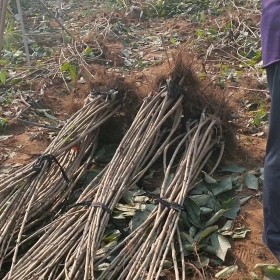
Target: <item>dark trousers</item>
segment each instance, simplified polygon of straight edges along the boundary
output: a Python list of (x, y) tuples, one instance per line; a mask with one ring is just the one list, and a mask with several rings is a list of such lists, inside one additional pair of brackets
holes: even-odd
[(271, 98), (271, 104), (269, 122), (269, 130), (268, 137), (264, 170), (264, 184), (263, 199), (264, 221), (264, 225), (263, 240), (266, 245), (277, 258), (280, 259), (280, 62), (277, 62), (270, 65), (266, 68), (267, 72), (267, 77)]

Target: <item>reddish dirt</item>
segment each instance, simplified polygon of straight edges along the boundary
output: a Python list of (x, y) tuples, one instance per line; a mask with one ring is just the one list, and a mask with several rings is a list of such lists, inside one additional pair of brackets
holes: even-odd
[(48, 145), (49, 141), (45, 138), (47, 137), (43, 131), (38, 131), (38, 128), (27, 128), (20, 124), (14, 124), (9, 126), (9, 127), (6, 131), (1, 133), (1, 135), (12, 135), (14, 136), (4, 141), (0, 141), (0, 161), (1, 165), (12, 165), (19, 164), (24, 165), (34, 160), (39, 154), (43, 152)]
[(250, 272), (252, 272), (256, 264), (260, 263), (273, 264), (277, 264), (273, 256), (270, 252), (264, 245), (261, 240), (261, 237), (263, 229), (263, 221), (262, 204), (259, 199), (254, 198), (245, 205), (242, 208), (236, 222), (237, 225), (249, 227), (251, 231), (245, 239), (237, 240), (239, 241), (232, 242), (232, 248), (228, 255), (230, 265), (235, 264), (239, 267), (239, 271), (235, 274), (228, 279), (240, 280), (243, 277), (251, 277)]

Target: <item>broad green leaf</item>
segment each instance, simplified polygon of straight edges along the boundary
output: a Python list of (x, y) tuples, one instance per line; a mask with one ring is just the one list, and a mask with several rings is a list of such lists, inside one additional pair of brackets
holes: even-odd
[(200, 80), (202, 80), (202, 81), (206, 79), (207, 75), (206, 73), (199, 73), (199, 75), (198, 75)]
[(204, 194), (208, 194), (209, 192), (208, 188), (207, 187), (202, 185), (199, 185), (197, 186), (192, 190), (189, 192), (189, 195), (193, 195)]
[(170, 43), (174, 45), (175, 43), (176, 45), (176, 40), (173, 38), (171, 38), (170, 41)]
[(20, 21), (21, 20), (21, 16), (19, 14), (15, 14), (15, 16), (14, 16), (17, 21)]
[(94, 169), (96, 170), (92, 170), (88, 173), (86, 178), (84, 182), (83, 183), (84, 186), (88, 186), (95, 177), (99, 174), (101, 170), (100, 170)]
[(229, 242), (226, 237), (222, 235), (215, 232), (210, 236), (212, 246), (214, 247), (216, 256), (220, 258), (223, 262), (225, 259), (225, 257), (228, 250), (231, 246)]
[(187, 228), (191, 228), (192, 226), (189, 220), (189, 218), (186, 212), (185, 211), (181, 211), (180, 216), (180, 222)]
[(134, 197), (132, 192), (128, 191), (126, 192), (125, 192), (122, 198), (128, 205), (130, 205), (134, 206), (134, 203), (133, 199)]
[(222, 169), (223, 172), (239, 173), (242, 173), (246, 171), (247, 170), (243, 167), (240, 167), (236, 165), (226, 165), (228, 166), (224, 166)]
[(183, 242), (182, 244), (185, 250), (189, 252), (194, 252), (195, 251), (195, 247), (194, 244), (191, 244), (187, 242)]
[(219, 232), (228, 231), (233, 229), (234, 223), (232, 220), (228, 220), (225, 224), (219, 231)]
[(101, 148), (94, 156), (93, 158), (95, 162), (103, 164), (108, 164), (114, 155), (116, 151), (117, 147), (117, 145), (111, 144), (110, 145), (106, 145)]
[(241, 192), (243, 189), (243, 185), (241, 183), (238, 185), (234, 186), (234, 190), (237, 191)]
[(189, 235), (193, 238), (195, 235), (197, 231), (197, 228), (195, 226), (191, 226), (189, 229)]
[(219, 272), (215, 274), (215, 278), (220, 279), (228, 279), (232, 274), (238, 270), (238, 266), (237, 265), (234, 265), (227, 267), (222, 270)]
[(212, 213), (213, 211), (213, 209), (212, 208), (204, 207), (200, 207), (201, 210), (203, 215)]
[(235, 176), (237, 177), (231, 177), (232, 179), (233, 189), (236, 191), (242, 191), (243, 186), (241, 182), (240, 181), (240, 176)]
[[(28, 46), (32, 46), (35, 42), (32, 40), (28, 40), (27, 42)], [(38, 49), (37, 47), (35, 50)]]
[(92, 51), (92, 47), (91, 49), (88, 45), (87, 47), (84, 51), (84, 55), (89, 56), (90, 56), (90, 55)]
[(220, 210), (221, 209), (221, 205), (219, 201), (217, 201), (219, 200), (213, 197), (211, 197), (206, 206), (207, 207), (212, 208), (214, 212), (216, 212)]
[(247, 196), (240, 199), (240, 204), (241, 206), (245, 204), (249, 201), (252, 196), (252, 195), (248, 196)]
[(5, 84), (6, 82), (7, 75), (7, 71), (3, 70), (1, 70), (0, 73), (0, 80), (2, 84)]
[(247, 233), (252, 231), (247, 227), (243, 227), (241, 228), (237, 228), (234, 230), (234, 234), (232, 236), (233, 239), (241, 239), (245, 238)]
[(192, 199), (188, 197), (185, 201), (184, 204), (184, 205), (186, 209), (187, 215), (191, 224), (198, 228), (202, 228), (201, 219), (201, 211), (199, 207)]
[(113, 215), (114, 213), (113, 219), (114, 217), (114, 225), (112, 226), (117, 227), (115, 226), (120, 227), (124, 228), (127, 227), (127, 221), (126, 217), (122, 216), (118, 213), (122, 213), (120, 212), (116, 213), (120, 216), (115, 217), (115, 210), (114, 212)]
[[(208, 245), (202, 249), (204, 250), (204, 251), (212, 255), (216, 255), (216, 251), (214, 247), (210, 245)], [(219, 265), (223, 262), (219, 259), (216, 259), (217, 260), (219, 260), (218, 266)], [(215, 260), (213, 257), (212, 261), (213, 261)]]
[(129, 228), (130, 226), (131, 231), (133, 231), (139, 227), (148, 217), (154, 209), (156, 206), (152, 204), (147, 204), (146, 207), (147, 208), (143, 211), (137, 211), (135, 215), (133, 217), (129, 223)]
[(232, 183), (235, 187), (237, 185), (238, 187), (240, 183), (239, 178), (240, 180), (240, 176), (231, 176), (232, 182)]
[(222, 203), (229, 200), (233, 197), (235, 196), (235, 190), (233, 189), (219, 194), (217, 196), (220, 202)]
[(26, 54), (22, 52), (24, 51), (16, 51), (13, 55), (14, 58), (25, 57), (26, 55)]
[(206, 248), (208, 246), (205, 244), (200, 244), (198, 245), (190, 244), (184, 243), (186, 244), (183, 244), (184, 249), (190, 252), (195, 252), (195, 248), (198, 252), (198, 250)]
[(204, 228), (206, 228), (216, 223), (220, 217), (221, 217), (225, 214), (227, 210), (225, 209), (221, 209), (217, 212), (205, 223)]
[(134, 66), (133, 65), (133, 63), (129, 60), (126, 58), (124, 60), (124, 65), (128, 67)]
[(185, 242), (192, 244), (194, 243), (194, 240), (191, 236), (184, 232), (180, 232), (180, 235), (183, 243), (187, 243)]
[(7, 60), (1, 59), (0, 60), (0, 64), (3, 65), (7, 65), (9, 62), (8, 58)]
[(203, 255), (200, 255), (199, 257), (199, 261), (195, 261), (193, 262), (195, 266), (199, 269), (206, 267), (210, 266), (209, 265), (210, 259), (207, 257)]
[(11, 84), (13, 84), (13, 85), (18, 83), (22, 81), (22, 78), (15, 78), (11, 80)]
[(7, 124), (8, 119), (6, 118), (0, 118), (0, 125), (1, 127), (5, 127)]
[(245, 176), (245, 183), (246, 185), (249, 189), (258, 190), (259, 185), (258, 182), (258, 178), (252, 174), (248, 173)]
[(124, 49), (123, 51), (122, 49), (122, 54), (127, 58), (128, 58), (132, 55), (132, 51), (128, 50), (129, 49)]
[(204, 181), (209, 184), (217, 183), (217, 181), (205, 172), (203, 170), (202, 172), (204, 175)]
[(173, 266), (173, 262), (168, 260), (164, 260), (163, 267), (165, 269), (171, 269)]
[(71, 63), (67, 62), (63, 64), (60, 69), (62, 70), (60, 71), (65, 71), (69, 69), (70, 65), (70, 64)]
[(70, 64), (69, 66), (69, 70), (70, 76), (72, 83), (75, 83), (77, 79), (78, 73), (77, 68), (74, 66)]
[(234, 233), (233, 230), (230, 230), (226, 231), (217, 231), (224, 236), (228, 236), (232, 237)]
[(210, 198), (210, 195), (206, 194), (203, 194), (199, 195), (193, 195), (189, 196), (199, 207), (202, 206), (206, 205), (208, 202)]
[(197, 241), (197, 243), (201, 243), (199, 242), (203, 240), (207, 237), (214, 232), (216, 232), (218, 230), (218, 226), (216, 225), (214, 226), (208, 227), (203, 230), (199, 231), (194, 238), (195, 241)]
[(222, 216), (226, 217), (230, 219), (235, 219), (240, 209), (240, 199), (237, 197), (233, 197), (227, 201), (223, 202), (222, 205), (222, 209), (228, 210), (224, 213), (224, 215)]
[(231, 190), (232, 188), (233, 187), (231, 178), (230, 177), (224, 180), (219, 183), (211, 184), (209, 185), (209, 189), (211, 190), (214, 195), (218, 195), (218, 194)]
[(280, 267), (276, 265), (264, 264), (256, 264), (255, 268), (254, 266), (254, 271), (261, 271), (264, 276), (263, 280), (279, 280), (280, 278)]
[(197, 35), (200, 37), (202, 37), (204, 35), (205, 31), (203, 30), (198, 30), (200, 29), (196, 30)]
[(108, 235), (105, 237), (104, 237), (102, 241), (107, 242), (105, 243), (110, 243), (114, 241), (120, 236), (120, 232), (115, 230), (112, 234)]

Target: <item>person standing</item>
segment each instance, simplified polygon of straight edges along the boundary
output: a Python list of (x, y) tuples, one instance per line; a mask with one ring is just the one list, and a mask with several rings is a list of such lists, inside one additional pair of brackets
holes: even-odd
[(263, 211), (264, 217), (264, 229), (262, 238), (264, 243), (276, 258), (279, 263), (280, 261), (280, 0), (261, 0), (262, 4), (261, 27), (261, 39), (263, 66), (266, 70), (268, 86), (270, 93), (271, 101), (268, 136), (264, 169)]

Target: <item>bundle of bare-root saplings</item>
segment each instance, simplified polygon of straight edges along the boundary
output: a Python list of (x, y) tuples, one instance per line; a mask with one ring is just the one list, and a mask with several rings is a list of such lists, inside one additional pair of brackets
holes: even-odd
[(0, 185), (0, 268), (7, 260), (9, 263), (12, 256), (12, 264), (9, 275), (11, 275), (18, 256), (19, 247), (24, 240), (27, 245), (26, 234), (30, 231), (42, 226), (46, 218), (64, 202), (72, 191), (76, 184), (86, 171), (98, 144), (98, 139), (99, 129), (102, 124), (116, 113), (122, 107), (118, 101), (105, 100), (102, 96), (89, 98), (87, 104), (70, 118), (43, 154), (39, 156), (36, 161), (24, 167), (7, 177)]
[[(0, 190), (1, 200), (1, 259), (5, 261), (13, 255), (11, 266), (4, 279), (115, 279), (159, 279), (166, 259), (171, 257), (175, 273), (176, 279), (186, 279), (185, 258), (178, 222), (189, 192), (196, 184), (202, 170), (211, 158), (211, 169), (207, 173), (212, 174), (217, 167), (224, 151), (221, 122), (218, 118), (203, 111), (195, 118), (191, 118), (186, 115), (185, 106), (190, 101), (183, 85), (187, 78), (183, 72), (175, 74), (155, 92), (144, 98), (140, 108), (109, 163), (83, 190), (76, 201), (55, 216), (43, 226), (39, 227), (46, 217), (45, 211), (58, 209), (71, 193), (92, 160), (96, 147), (99, 126), (119, 109), (119, 102), (105, 100), (101, 97), (96, 97), (73, 116), (38, 161), (26, 167), (2, 184)], [(114, 210), (126, 192), (135, 186), (154, 164), (161, 165), (162, 177), (159, 196), (154, 200), (154, 208), (143, 223), (133, 230), (125, 230), (117, 225), (113, 217)], [(105, 248), (102, 241), (109, 226), (113, 226), (118, 233), (119, 242), (115, 247)], [(23, 234), (31, 228), (34, 230), (24, 239)], [(28, 248), (19, 255), (18, 250), (24, 246)]]
[[(222, 133), (220, 121), (216, 118), (208, 115), (202, 114), (199, 120), (193, 120), (187, 123), (187, 131), (174, 139), (166, 148), (164, 152), (164, 166), (168, 166), (164, 169), (164, 179), (161, 188), (160, 196), (156, 201), (157, 205), (148, 217), (145, 222), (134, 231), (112, 250), (106, 253), (106, 256), (99, 260), (96, 265), (106, 263), (107, 259), (116, 252), (119, 252), (98, 278), (103, 280), (108, 279), (159, 279), (166, 259), (171, 250), (172, 258), (175, 271), (176, 279), (186, 279), (186, 274), (184, 254), (178, 223), (180, 217), (180, 213), (184, 208), (183, 204), (189, 191), (195, 186), (196, 179), (212, 154), (215, 149), (219, 146), (220, 154), (215, 165), (210, 173), (214, 171), (221, 158), (224, 149), (224, 145), (221, 141)], [(176, 143), (176, 147), (168, 164), (166, 161), (166, 154), (169, 146)], [(176, 170), (172, 174), (172, 168), (175, 163), (178, 156), (179, 160)], [(180, 275), (178, 267), (178, 254), (180, 257), (181, 271), (182, 275)]]

